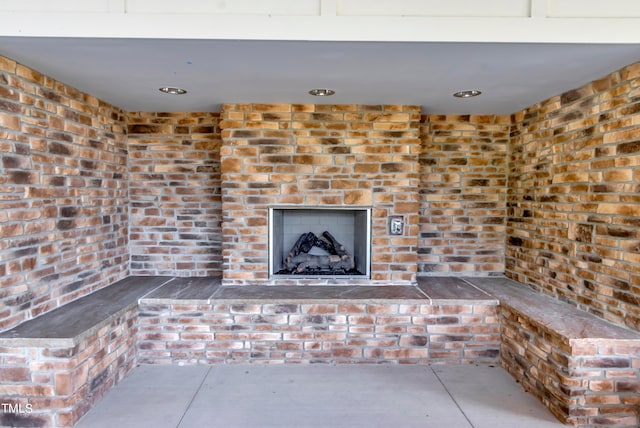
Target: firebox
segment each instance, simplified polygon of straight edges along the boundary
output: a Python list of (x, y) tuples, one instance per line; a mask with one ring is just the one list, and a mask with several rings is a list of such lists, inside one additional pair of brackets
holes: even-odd
[(269, 277), (360, 278), (370, 278), (371, 240), (371, 207), (347, 207), (278, 207), (269, 207)]

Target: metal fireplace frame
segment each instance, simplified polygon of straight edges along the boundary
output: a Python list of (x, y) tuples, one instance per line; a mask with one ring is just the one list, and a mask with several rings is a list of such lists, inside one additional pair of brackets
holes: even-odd
[[(371, 279), (371, 271), (372, 233), (372, 207), (368, 206), (325, 206), (276, 205), (268, 207), (268, 259), (269, 279), (276, 279), (280, 278), (301, 279), (316, 278), (327, 279)], [(275, 236), (276, 230), (275, 222), (283, 220), (284, 212), (289, 210), (306, 211), (349, 211), (354, 213), (354, 228), (359, 229), (355, 231), (365, 235), (365, 241), (363, 245), (358, 245), (354, 242), (354, 255), (357, 260), (357, 265), (362, 267), (365, 272), (361, 275), (331, 275), (309, 274), (276, 274), (278, 269), (274, 262), (276, 252), (283, 254), (282, 242), (278, 243)], [(361, 257), (364, 257), (364, 262), (362, 263)], [(275, 247), (280, 244), (280, 248)], [(282, 241), (279, 237), (278, 241)]]

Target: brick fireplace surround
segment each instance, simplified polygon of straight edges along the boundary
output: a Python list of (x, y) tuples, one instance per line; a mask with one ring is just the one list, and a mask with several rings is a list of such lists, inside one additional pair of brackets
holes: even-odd
[[(0, 329), (5, 332), (128, 277), (220, 277), (222, 287), (256, 289), (287, 285), (414, 288), (420, 277), (462, 276), (497, 280), (484, 288), (503, 297), (497, 325), (495, 304), (480, 310), (457, 301), (455, 314), (438, 313), (433, 301), (408, 306), (397, 300), (370, 310), (364, 301), (332, 307), (298, 301), (285, 317), (274, 303), (239, 301), (225, 309), (210, 300), (198, 303), (170, 300), (149, 303), (139, 312), (130, 305), (102, 328), (86, 334), (86, 343), (61, 348), (0, 346), (1, 397), (37, 396), (42, 409), (63, 408), (60, 425), (71, 425), (96, 398), (138, 362), (176, 362), (186, 333), (210, 343), (209, 326), (191, 325), (194, 331), (175, 332), (197, 319), (225, 318), (224, 323), (243, 325), (267, 329), (255, 319), (295, 320), (335, 317), (348, 331), (350, 316), (365, 330), (385, 318), (404, 317), (396, 345), (412, 351), (384, 350), (373, 362), (458, 363), (498, 361), (566, 422), (582, 426), (637, 426), (640, 386), (640, 346), (604, 338), (593, 341), (542, 321), (550, 314), (513, 303), (498, 277), (503, 275), (519, 282), (521, 290), (551, 297), (560, 306), (546, 305), (549, 311), (581, 310), (577, 313), (637, 336), (640, 329), (640, 68), (640, 62), (507, 116), (460, 116), (424, 114), (414, 106), (226, 104), (220, 112), (126, 112), (4, 57), (0, 57)], [(354, 281), (299, 279), (274, 280), (268, 277), (267, 208), (300, 205), (373, 208), (371, 277)], [(439, 357), (424, 350), (439, 340), (411, 338), (429, 322), (435, 334), (441, 326), (448, 352), (475, 343), (476, 336), (465, 336), (470, 320), (491, 332), (484, 338), (490, 345), (474, 359)], [(402, 216), (406, 225), (402, 236), (389, 234), (388, 216)], [(348, 351), (338, 351), (323, 362), (354, 362)], [(243, 361), (276, 361), (246, 353)], [(494, 330), (499, 323), (501, 343), (498, 356)], [(82, 394), (92, 385), (97, 386), (92, 400)], [(105, 342), (119, 351), (104, 353)], [(383, 325), (386, 334), (398, 327)], [(42, 419), (53, 420), (53, 409)], [(165, 332), (153, 332), (161, 322)]]
[[(280, 283), (318, 283), (318, 279), (298, 280), (270, 280), (268, 273), (267, 213), (269, 207), (285, 206), (314, 207), (372, 207), (371, 280), (349, 280), (350, 284), (408, 285), (416, 282), (419, 221), (419, 202), (420, 108), (415, 106), (301, 105), (253, 105), (224, 105), (220, 125), (222, 129), (221, 165), (222, 181), (222, 223), (223, 285), (254, 285)], [(393, 215), (404, 216), (405, 232), (402, 236), (389, 235), (388, 218)]]

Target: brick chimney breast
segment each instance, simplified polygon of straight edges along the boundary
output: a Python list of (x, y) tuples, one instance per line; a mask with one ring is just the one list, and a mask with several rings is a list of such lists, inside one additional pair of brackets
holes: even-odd
[[(269, 208), (281, 206), (356, 208), (371, 208), (371, 278), (355, 282), (368, 285), (405, 285), (415, 283), (417, 267), (420, 167), (420, 107), (396, 105), (343, 105), (225, 104), (222, 110), (221, 133), (223, 140), (221, 152), (223, 229), (223, 285), (279, 285), (283, 281), (269, 277), (268, 262), (269, 253), (267, 216)], [(388, 226), (389, 216), (401, 216), (405, 222), (403, 235), (391, 235)], [(285, 283), (304, 284), (319, 284), (323, 281), (289, 280)]]

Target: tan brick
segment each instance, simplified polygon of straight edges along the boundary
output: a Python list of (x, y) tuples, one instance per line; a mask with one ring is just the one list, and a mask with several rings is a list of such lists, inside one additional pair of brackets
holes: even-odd
[(604, 144), (617, 142), (637, 140), (640, 136), (640, 131), (636, 128), (631, 128), (633, 129), (628, 129), (611, 132), (605, 134), (604, 139)]
[(3, 56), (0, 56), (0, 70), (5, 71), (14, 74), (17, 66), (16, 62), (10, 59)]
[(344, 194), (344, 203), (347, 205), (372, 205), (372, 194), (370, 190), (347, 190)]
[(222, 165), (222, 171), (225, 172), (229, 173), (238, 172), (242, 172), (242, 164), (241, 159), (235, 158), (227, 158), (223, 160)]

